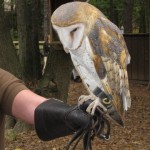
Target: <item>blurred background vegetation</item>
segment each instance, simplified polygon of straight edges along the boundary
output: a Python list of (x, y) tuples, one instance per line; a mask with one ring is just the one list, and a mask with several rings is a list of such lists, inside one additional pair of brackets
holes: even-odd
[[(114, 23), (120, 28), (124, 28), (124, 32), (127, 33), (148, 33), (149, 31), (149, 26), (150, 10), (149, 5), (150, 7), (150, 1), (148, 0), (101, 0), (89, 0), (89, 4), (90, 3), (95, 6), (99, 9)], [(17, 19), (16, 4), (16, 0), (5, 0), (5, 11), (7, 11), (9, 15), (9, 22), (11, 27), (11, 31), (13, 39), (16, 40), (17, 38)], [(43, 40), (44, 38), (43, 32), (44, 18), (44, 4), (42, 0), (41, 0), (40, 5), (40, 15), (38, 23), (39, 24), (40, 32), (40, 37), (39, 35), (40, 40)], [(30, 2), (33, 0), (26, 0), (29, 7), (30, 7), (32, 3)]]
[(119, 27), (123, 26), (124, 27), (125, 33), (148, 33), (149, 31), (149, 23), (150, 11), (150, 7), (149, 9), (150, 4), (149, 0), (110, 0), (90, 0), (89, 2), (94, 5), (98, 8), (113, 22)]

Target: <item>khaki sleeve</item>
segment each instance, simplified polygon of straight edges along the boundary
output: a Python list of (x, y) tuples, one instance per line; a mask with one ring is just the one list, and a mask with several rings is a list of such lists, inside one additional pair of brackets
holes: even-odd
[(10, 115), (12, 115), (12, 104), (15, 97), (19, 92), (25, 89), (26, 89), (28, 88), (24, 85), (23, 81), (18, 79), (14, 76), (8, 72), (3, 70), (4, 69), (0, 69), (0, 111), (5, 114)]

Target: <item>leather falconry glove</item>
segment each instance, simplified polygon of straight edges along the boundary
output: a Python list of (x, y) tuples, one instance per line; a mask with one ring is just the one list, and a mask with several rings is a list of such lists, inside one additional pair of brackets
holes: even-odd
[(66, 136), (72, 134), (76, 131), (80, 130), (85, 129), (90, 125), (91, 119), (91, 115), (88, 114), (79, 109), (77, 106), (70, 106), (58, 100), (52, 98), (44, 102), (38, 106), (35, 110), (34, 119), (35, 117), (35, 129), (37, 134), (40, 139), (46, 141), (54, 139), (60, 137)]

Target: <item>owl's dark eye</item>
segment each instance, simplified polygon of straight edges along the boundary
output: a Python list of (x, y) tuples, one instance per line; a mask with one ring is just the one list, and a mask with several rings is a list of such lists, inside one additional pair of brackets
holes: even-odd
[(70, 33), (72, 39), (74, 35), (74, 32), (76, 32), (78, 28), (73, 29)]
[(72, 30), (71, 33), (75, 32), (75, 30), (76, 32), (78, 28), (76, 28)]

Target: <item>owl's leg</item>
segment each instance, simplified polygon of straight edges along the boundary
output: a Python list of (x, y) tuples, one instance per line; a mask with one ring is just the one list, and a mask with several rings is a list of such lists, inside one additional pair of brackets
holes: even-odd
[[(87, 101), (86, 112), (87, 112), (92, 115), (96, 114), (95, 113), (95, 109), (96, 111), (97, 107), (103, 108), (102, 109), (105, 113), (107, 110), (103, 105), (101, 102), (100, 98), (95, 96), (96, 95), (93, 94), (89, 95), (83, 95), (79, 97), (78, 104), (79, 108), (82, 108), (83, 103), (86, 103)], [(88, 102), (89, 100), (89, 104)]]
[(98, 107), (102, 108), (102, 109), (105, 113), (107, 110), (103, 105), (100, 100), (100, 98), (95, 99), (88, 107), (87, 106), (86, 112), (91, 113), (89, 114), (94, 115), (96, 108)]
[(93, 94), (89, 94), (91, 95), (81, 95), (78, 100), (78, 106), (82, 105), (83, 103), (89, 100), (90, 100), (94, 101), (97, 97)]

